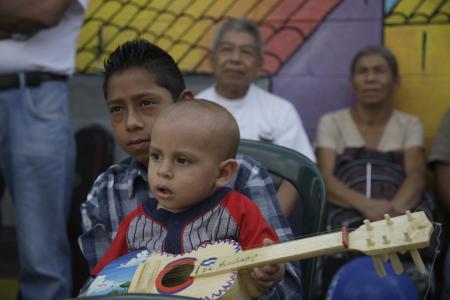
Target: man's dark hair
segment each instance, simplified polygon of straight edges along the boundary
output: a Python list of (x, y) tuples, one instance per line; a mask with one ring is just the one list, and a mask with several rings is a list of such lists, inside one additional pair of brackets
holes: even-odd
[(155, 83), (169, 91), (175, 102), (185, 88), (185, 83), (181, 72), (172, 57), (166, 52), (157, 46), (144, 39), (138, 38), (131, 41), (126, 42), (115, 49), (104, 62), (105, 74), (103, 85), (103, 92), (106, 99), (107, 97), (107, 87), (110, 77), (117, 72), (121, 72), (133, 67), (138, 67), (146, 69), (149, 73), (153, 75), (155, 79)]
[(397, 60), (394, 54), (388, 49), (384, 47), (380, 46), (368, 46), (368, 47), (361, 49), (354, 57), (352, 61), (351, 68), (351, 76), (353, 77), (356, 65), (356, 64), (361, 57), (374, 54), (379, 55), (385, 59), (393, 75), (394, 79), (394, 80), (398, 80), (399, 76), (399, 73)]

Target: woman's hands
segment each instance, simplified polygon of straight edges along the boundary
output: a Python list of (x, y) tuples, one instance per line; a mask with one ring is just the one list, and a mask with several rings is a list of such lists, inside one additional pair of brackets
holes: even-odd
[(360, 203), (355, 203), (355, 208), (365, 217), (371, 221), (376, 221), (384, 218), (384, 214), (388, 214), (394, 217), (405, 213), (404, 209), (400, 207), (396, 207), (393, 202), (383, 198), (376, 199), (372, 198), (367, 198), (363, 201), (358, 202)]

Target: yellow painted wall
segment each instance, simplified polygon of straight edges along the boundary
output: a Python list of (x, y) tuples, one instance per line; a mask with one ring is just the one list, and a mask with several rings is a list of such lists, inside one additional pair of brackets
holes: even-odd
[(440, 121), (446, 111), (450, 106), (450, 24), (426, 24), (422, 25), (407, 25), (385, 26), (385, 45), (393, 51), (397, 57), (401, 74), (401, 84), (395, 98), (395, 106), (400, 110), (417, 115), (423, 123), (425, 134), (425, 146), (429, 149)]

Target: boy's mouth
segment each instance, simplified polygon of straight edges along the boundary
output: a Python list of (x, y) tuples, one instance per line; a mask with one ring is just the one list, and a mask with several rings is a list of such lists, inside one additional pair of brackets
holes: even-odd
[(150, 143), (150, 139), (136, 139), (131, 141), (127, 143), (127, 145), (129, 149), (136, 151), (141, 150), (148, 150)]
[(173, 198), (174, 197), (174, 193), (167, 187), (163, 185), (158, 185), (157, 184), (155, 193), (157, 197), (163, 200), (169, 200)]

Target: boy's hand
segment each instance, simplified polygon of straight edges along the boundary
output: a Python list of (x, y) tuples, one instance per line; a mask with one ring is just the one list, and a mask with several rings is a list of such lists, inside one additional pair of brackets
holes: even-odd
[[(259, 291), (263, 293), (268, 291), (276, 285), (277, 285), (280, 280), (284, 277), (285, 269), (284, 264), (272, 264), (270, 265), (265, 265), (261, 267), (256, 267), (252, 270), (251, 275), (254, 281), (256, 287)], [(271, 240), (266, 238), (263, 242), (264, 245), (270, 245), (274, 243)]]

